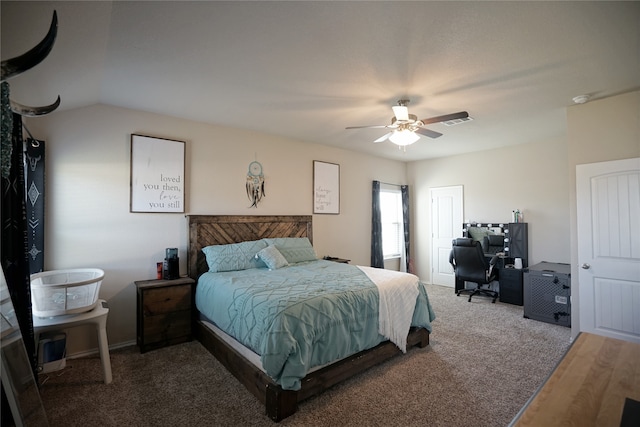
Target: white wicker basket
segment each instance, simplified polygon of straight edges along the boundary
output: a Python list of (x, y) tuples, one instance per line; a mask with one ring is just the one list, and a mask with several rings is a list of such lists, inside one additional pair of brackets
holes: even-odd
[(56, 270), (37, 273), (31, 275), (31, 287), (32, 311), (33, 315), (39, 317), (49, 317), (86, 312), (92, 310), (97, 304), (100, 286), (104, 277), (104, 271), (96, 268), (82, 268), (78, 269)]

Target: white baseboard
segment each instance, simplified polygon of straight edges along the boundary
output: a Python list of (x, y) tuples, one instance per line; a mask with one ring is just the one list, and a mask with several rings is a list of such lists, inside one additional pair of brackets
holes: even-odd
[[(99, 349), (97, 347), (92, 349), (72, 354), (67, 354), (67, 359), (72, 359), (90, 356), (94, 355), (99, 353)], [(136, 345), (136, 340), (131, 340), (133, 341), (128, 341), (109, 346), (109, 351), (114, 350), (122, 348)]]

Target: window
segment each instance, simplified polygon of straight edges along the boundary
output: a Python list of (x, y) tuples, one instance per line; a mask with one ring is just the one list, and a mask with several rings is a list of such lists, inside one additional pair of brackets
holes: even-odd
[(399, 258), (403, 249), (404, 233), (402, 206), (402, 197), (400, 189), (381, 188), (380, 195), (381, 220), (382, 224), (382, 236), (383, 256), (385, 259), (394, 258)]

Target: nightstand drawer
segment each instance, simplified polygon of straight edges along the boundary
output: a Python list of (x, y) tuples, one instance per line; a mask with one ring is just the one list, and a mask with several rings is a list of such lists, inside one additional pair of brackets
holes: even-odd
[(153, 316), (153, 315), (191, 309), (191, 304), (192, 284), (181, 285), (155, 288), (148, 289), (143, 291), (144, 295), (142, 308), (144, 316)]
[(164, 342), (169, 343), (176, 338), (189, 337), (191, 334), (191, 310), (186, 311), (172, 312), (164, 314), (147, 317), (144, 322), (144, 329), (143, 331), (145, 342), (150, 343)]

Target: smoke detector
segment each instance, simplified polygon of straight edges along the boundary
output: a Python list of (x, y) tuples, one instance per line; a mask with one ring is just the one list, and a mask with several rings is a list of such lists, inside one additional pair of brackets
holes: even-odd
[(588, 95), (580, 95), (573, 98), (572, 99), (574, 103), (579, 104), (583, 104), (587, 102), (590, 98), (590, 96)]

